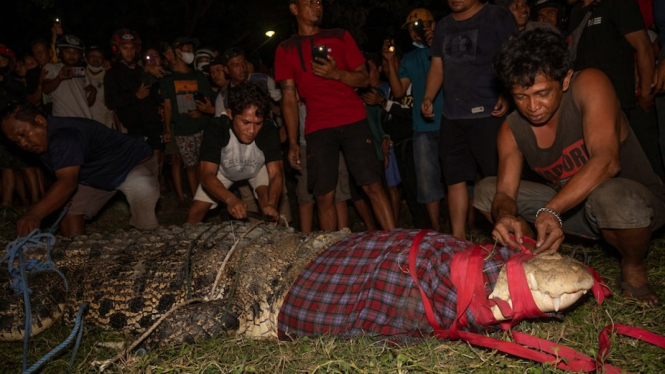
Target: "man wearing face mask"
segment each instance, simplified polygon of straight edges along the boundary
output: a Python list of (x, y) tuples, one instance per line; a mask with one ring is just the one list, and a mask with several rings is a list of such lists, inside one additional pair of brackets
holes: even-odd
[(213, 93), (208, 80), (203, 73), (192, 69), (189, 65), (194, 62), (194, 49), (200, 43), (196, 38), (180, 37), (173, 42), (172, 47), (176, 57), (172, 75), (164, 78), (160, 82), (162, 98), (164, 99), (164, 119), (165, 129), (163, 137), (164, 142), (176, 141), (185, 167), (190, 190), (193, 194), (199, 185), (198, 176), (198, 158), (204, 127), (209, 121), (211, 117), (197, 108), (197, 101), (209, 103), (209, 98)]
[[(390, 86), (394, 97), (399, 98), (406, 96), (410, 86), (413, 97), (412, 104), (413, 131), (413, 153), (417, 183), (417, 199), (419, 204), (425, 204), (433, 229), (441, 232), (440, 215), (440, 203), (443, 196), (441, 168), (438, 154), (439, 130), (443, 105), (443, 95), (440, 88), (434, 99), (434, 118), (424, 118), (419, 108), (423, 100), (427, 76), (430, 65), (430, 48), (433, 38), (435, 26), (434, 18), (428, 9), (419, 8), (411, 11), (402, 28), (407, 30), (416, 48), (404, 56), (401, 62), (395, 57), (394, 40), (385, 40), (383, 45), (382, 54), (387, 63), (385, 73), (389, 80)], [(418, 23), (425, 25), (419, 32)]]
[(86, 75), (91, 84), (96, 88), (97, 92), (96, 98), (94, 103), (90, 108), (93, 119), (113, 129), (115, 128), (114, 117), (113, 111), (108, 108), (105, 103), (104, 86), (104, 79), (106, 71), (104, 67), (106, 60), (100, 46), (91, 46), (88, 50), (85, 57), (86, 64)]
[(205, 48), (201, 48), (195, 52), (194, 65), (195, 70), (202, 72), (207, 75), (209, 75), (204, 68), (206, 66), (214, 59), (215, 53), (210, 49)]

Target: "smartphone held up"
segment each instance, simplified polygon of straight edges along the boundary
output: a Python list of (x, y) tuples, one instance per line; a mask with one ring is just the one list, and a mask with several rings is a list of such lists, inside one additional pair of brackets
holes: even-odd
[(327, 53), (327, 47), (324, 45), (312, 45), (312, 61), (315, 63), (322, 65), (323, 63), (320, 61), (316, 59), (318, 57), (325, 60), (328, 60)]

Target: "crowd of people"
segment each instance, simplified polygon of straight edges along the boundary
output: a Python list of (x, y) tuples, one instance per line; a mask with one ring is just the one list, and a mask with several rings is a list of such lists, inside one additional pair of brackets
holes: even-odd
[[(67, 206), (60, 228), (65, 237), (85, 233), (85, 225), (118, 190), (124, 193), (130, 206), (132, 227), (151, 229), (159, 225), (154, 211), (162, 190), (172, 187), (189, 224), (202, 223), (210, 210), (221, 204), (233, 218), (290, 219), (289, 194), (296, 196), (301, 231), (313, 230), (315, 210), (319, 229), (336, 230), (348, 226), (348, 208), (354, 207), (368, 230), (398, 228), (402, 201), (406, 201), (416, 228), (449, 229), (455, 237), (464, 239), (477, 210), (494, 224), (493, 236), (504, 245), (519, 246), (523, 234), (537, 239), (536, 253), (557, 251), (565, 233), (606, 240), (623, 255), (620, 284), (624, 292), (650, 305), (659, 301), (646, 279), (646, 257), (652, 232), (665, 224), (664, 158), (665, 125), (665, 17), (664, 0), (448, 0), (450, 13), (437, 21), (428, 9), (412, 9), (402, 27), (414, 46), (406, 53), (391, 38), (363, 52), (346, 29), (321, 29), (324, 10), (321, 0), (291, 0), (288, 5), (299, 31), (277, 47), (273, 74), (263, 73), (239, 45), (225, 50), (201, 45), (195, 37), (180, 37), (171, 42), (145, 46), (137, 32), (125, 28), (114, 31), (108, 46), (86, 46), (79, 36), (64, 34), (60, 23), (54, 23), (51, 40), (35, 39), (27, 56), (16, 56), (9, 46), (0, 44), (0, 118), (5, 139), (0, 140), (3, 207), (12, 207), (16, 198), (31, 208), (16, 224), (19, 236), (38, 228), (45, 217)], [(292, 170), (297, 174), (297, 188), (289, 191), (286, 181)]]

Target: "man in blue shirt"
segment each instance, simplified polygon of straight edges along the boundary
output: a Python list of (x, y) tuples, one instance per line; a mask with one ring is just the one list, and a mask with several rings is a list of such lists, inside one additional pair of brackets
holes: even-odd
[[(443, 95), (440, 88), (434, 99), (434, 118), (424, 118), (420, 109), (424, 96), (427, 74), (430, 67), (430, 48), (433, 38), (435, 26), (434, 19), (430, 11), (426, 9), (418, 8), (410, 12), (403, 27), (407, 29), (416, 49), (404, 55), (400, 66), (395, 56), (394, 46), (391, 51), (393, 40), (385, 40), (382, 53), (387, 62), (388, 69), (384, 72), (388, 78), (393, 95), (397, 98), (403, 97), (411, 86), (413, 98), (413, 141), (414, 159), (417, 183), (417, 201), (421, 204), (425, 204), (433, 229), (441, 232), (440, 215), (440, 202), (443, 196), (439, 155), (439, 130), (443, 105)], [(418, 27), (413, 25), (418, 23), (424, 24), (425, 41), (417, 31)]]
[(157, 160), (153, 155), (152, 148), (140, 139), (118, 133), (95, 121), (82, 118), (46, 116), (31, 106), (22, 104), (10, 104), (0, 112), (0, 121), (2, 130), (8, 139), (26, 151), (39, 154), (44, 164), (55, 176), (55, 181), (44, 197), (17, 222), (18, 235), (24, 236), (40, 226), (42, 219), (68, 203), (68, 210), (60, 225), (61, 234), (66, 237), (85, 234), (84, 220), (94, 217), (107, 201), (119, 190), (124, 193), (130, 206), (130, 225), (142, 229), (156, 228), (158, 223), (155, 213), (155, 206), (160, 194), (157, 176)]

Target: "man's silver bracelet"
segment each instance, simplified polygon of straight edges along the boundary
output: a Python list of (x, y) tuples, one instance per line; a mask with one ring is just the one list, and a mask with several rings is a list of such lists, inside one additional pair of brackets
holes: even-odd
[(551, 209), (543, 207), (544, 208), (540, 208), (536, 213), (535, 218), (537, 219), (541, 212), (546, 212), (556, 217), (561, 227), (563, 227), (563, 224), (561, 219), (558, 213), (555, 211)]

